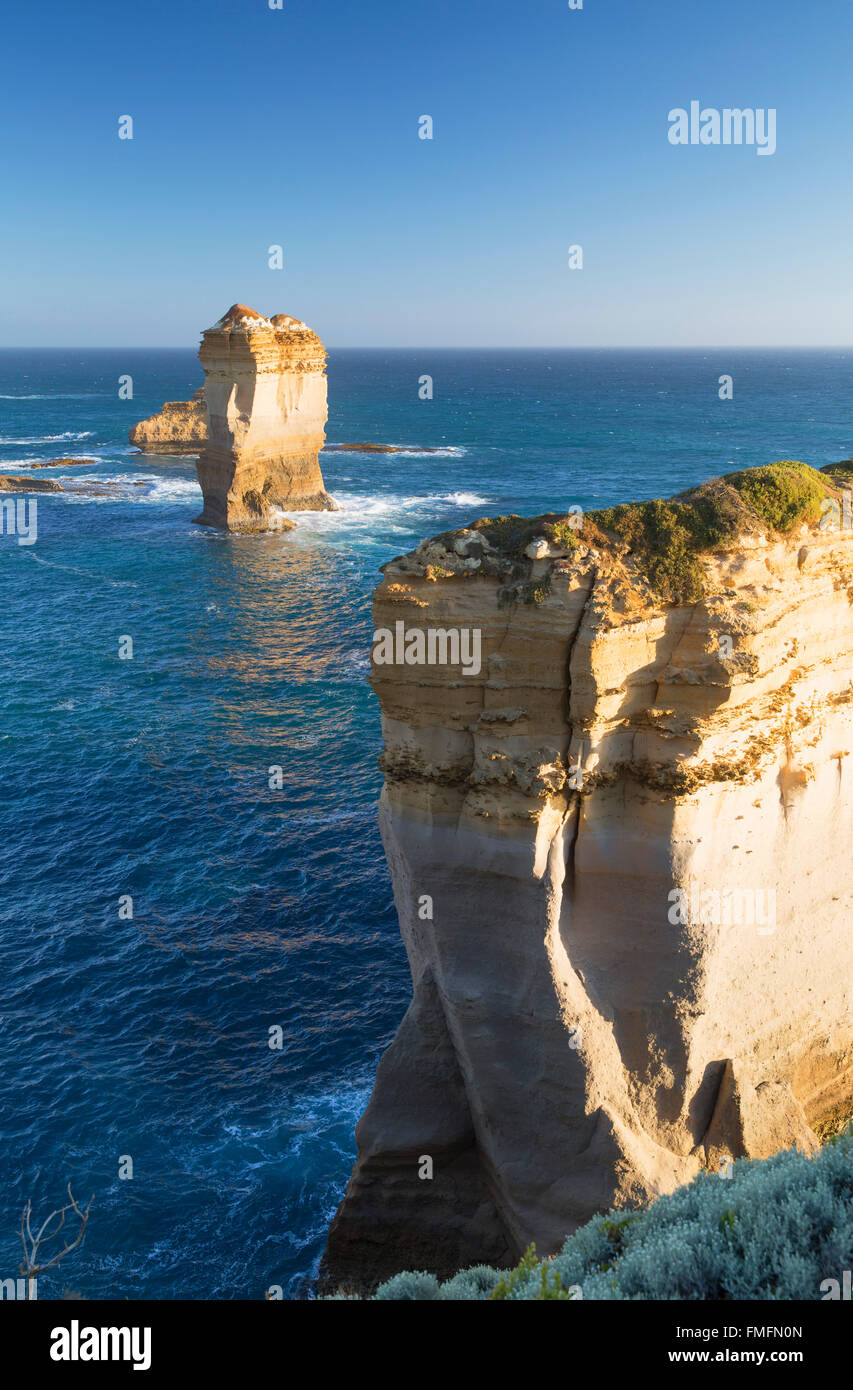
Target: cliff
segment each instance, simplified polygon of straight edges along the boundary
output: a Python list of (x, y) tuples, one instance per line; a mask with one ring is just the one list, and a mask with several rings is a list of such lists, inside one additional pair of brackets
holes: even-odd
[(305, 324), (284, 314), (267, 319), (245, 306), (235, 304), (215, 326), (204, 333), (199, 355), (204, 369), (209, 430), (196, 466), (205, 501), (199, 523), (242, 532), (267, 530), (278, 525), (280, 510), (334, 510), (336, 505), (325, 491), (318, 458), (324, 442), (327, 413), (326, 351), (319, 339)]
[(807, 1153), (853, 1109), (853, 876), (846, 860), (853, 827), (853, 573), (847, 465), (826, 474), (788, 463), (731, 475), (667, 502), (633, 504), (596, 513), (488, 520), (437, 538), (389, 564), (374, 599), (376, 642), (371, 680), (381, 704), (384, 744), (380, 821), (413, 981), (412, 1003), (378, 1070), (374, 1092), (357, 1130), (358, 1161), (328, 1239), (324, 1284), (366, 1288), (402, 1268), (420, 1268), (445, 1276), (470, 1263), (512, 1263), (531, 1241), (544, 1256), (597, 1211), (639, 1205), (686, 1182), (703, 1167), (725, 1173), (729, 1157), (761, 1157), (795, 1144)]
[(129, 441), (143, 452), (163, 454), (198, 454), (207, 439), (207, 417), (204, 388), (200, 387), (191, 400), (186, 402), (166, 402), (160, 412), (136, 424), (129, 432)]

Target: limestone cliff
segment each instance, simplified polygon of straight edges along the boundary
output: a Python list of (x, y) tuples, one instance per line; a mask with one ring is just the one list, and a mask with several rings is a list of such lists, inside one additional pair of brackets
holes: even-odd
[(198, 454), (207, 439), (207, 414), (203, 387), (201, 386), (190, 401), (166, 402), (160, 412), (136, 424), (129, 432), (129, 441), (143, 452), (161, 454)]
[[(375, 627), (405, 639), (371, 671), (385, 733), (380, 821), (413, 980), (413, 1002), (379, 1068), (371, 1101), (357, 1129), (359, 1159), (329, 1237), (326, 1283), (367, 1286), (403, 1267), (449, 1272), (465, 1264), (516, 1259), (531, 1240), (544, 1255), (598, 1210), (640, 1204), (687, 1181), (703, 1167), (724, 1172), (728, 1156), (764, 1156), (795, 1143), (807, 1150), (853, 1108), (853, 873), (846, 859), (853, 832), (853, 551), (847, 478), (788, 463), (732, 475), (672, 500), (534, 520), (505, 517), (437, 538), (387, 566), (375, 597)], [(416, 663), (437, 630), (481, 633), (482, 667)]]
[(280, 510), (334, 510), (336, 505), (325, 491), (318, 458), (324, 442), (327, 413), (326, 351), (319, 339), (305, 324), (284, 314), (268, 319), (237, 303), (203, 337), (199, 355), (204, 369), (209, 432), (198, 461), (198, 475), (205, 501), (200, 523), (242, 532), (266, 530), (279, 525)]

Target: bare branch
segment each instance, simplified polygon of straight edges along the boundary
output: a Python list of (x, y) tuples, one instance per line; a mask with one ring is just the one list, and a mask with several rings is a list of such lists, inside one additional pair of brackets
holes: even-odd
[[(81, 1243), (88, 1221), (94, 1194), (82, 1210), (74, 1197), (69, 1183), (67, 1187), (69, 1202), (62, 1207), (50, 1212), (34, 1237), (31, 1227), (32, 1202), (28, 1199), (22, 1214), (20, 1232), (24, 1256), (19, 1272), (31, 1280), (55, 1265)], [(79, 1229), (73, 1241), (64, 1240), (63, 1248), (43, 1263), (39, 1263), (39, 1251), (41, 1246), (57, 1238), (64, 1227), (68, 1211), (73, 1211), (80, 1223)], [(50, 1225), (57, 1218), (57, 1223), (53, 1230), (49, 1229)]]

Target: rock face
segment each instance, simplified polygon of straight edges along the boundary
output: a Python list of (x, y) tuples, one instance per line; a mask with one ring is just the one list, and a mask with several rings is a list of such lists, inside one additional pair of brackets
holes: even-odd
[[(814, 523), (842, 494), (808, 469), (809, 513), (781, 534), (745, 499), (762, 497), (752, 483), (721, 484), (664, 514), (659, 502), (585, 518), (573, 536), (574, 518), (504, 519), (445, 536), (386, 566), (373, 611), (377, 631), (478, 630), (483, 665), (375, 664), (371, 680), (381, 703), (384, 740), (381, 827), (413, 980), (413, 1001), (378, 1071), (374, 1092), (357, 1131), (359, 1159), (328, 1239), (324, 1285), (367, 1287), (405, 1267), (447, 1274), (470, 1263), (514, 1261), (531, 1241), (543, 1256), (598, 1211), (640, 1204), (738, 1156), (763, 1157), (795, 1143), (807, 1150), (853, 1109), (853, 870), (847, 856), (853, 835), (853, 540), (849, 529), (820, 530)], [(691, 598), (660, 596), (678, 566), (676, 552), (643, 553), (642, 528), (673, 516), (692, 525), (712, 508), (711, 536), (729, 506), (737, 535), (693, 553), (678, 581)]]
[(198, 474), (204, 497), (204, 509), (198, 520), (204, 524), (242, 532), (265, 531), (278, 526), (278, 513), (282, 510), (332, 510), (336, 505), (324, 489), (318, 456), (324, 442), (327, 411), (326, 352), (318, 337), (303, 323), (284, 314), (265, 319), (244, 305), (234, 305), (215, 326), (204, 333), (200, 350), (208, 412), (208, 436), (198, 460)]
[(199, 453), (207, 438), (207, 415), (204, 390), (201, 386), (189, 402), (167, 402), (159, 413), (135, 425), (129, 432), (129, 441), (144, 453), (190, 455)]

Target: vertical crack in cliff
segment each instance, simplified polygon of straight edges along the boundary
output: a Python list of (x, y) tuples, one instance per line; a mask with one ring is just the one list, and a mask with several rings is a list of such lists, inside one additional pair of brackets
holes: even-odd
[[(572, 664), (578, 640), (585, 622), (600, 576), (597, 566), (593, 571), (588, 593), (580, 612), (576, 628), (569, 642), (565, 669), (566, 683), (565, 703), (566, 707), (566, 720), (569, 731), (568, 760), (571, 769), (572, 746), (575, 741), (575, 729), (572, 710)], [(567, 818), (575, 811), (566, 849), (566, 876), (568, 880), (568, 895), (574, 898), (576, 851), (583, 809), (581, 789), (574, 789), (567, 785)], [(582, 785), (584, 773), (581, 757), (584, 745), (583, 736), (579, 734), (578, 763)]]

